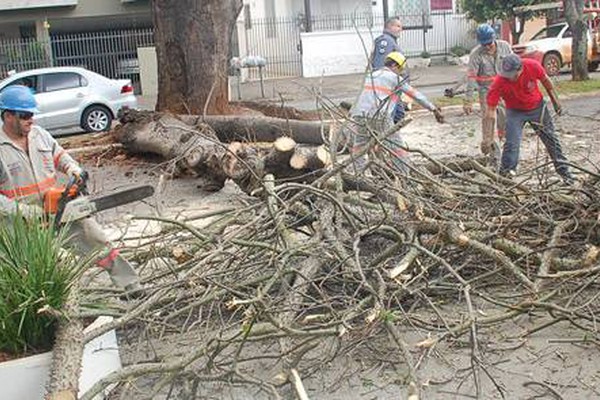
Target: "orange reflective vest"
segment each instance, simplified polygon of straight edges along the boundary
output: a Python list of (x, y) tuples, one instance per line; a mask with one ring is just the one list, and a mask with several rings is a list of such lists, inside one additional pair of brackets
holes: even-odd
[(0, 214), (14, 214), (18, 208), (25, 215), (31, 214), (42, 206), (44, 193), (50, 188), (57, 184), (57, 172), (59, 171), (69, 175), (76, 172), (81, 172), (81, 167), (73, 159), (46, 130), (38, 126), (34, 125), (28, 136), (28, 154), (14, 144), (0, 127)]
[(424, 95), (402, 80), (397, 74), (386, 67), (370, 73), (366, 76), (363, 89), (356, 102), (350, 111), (352, 117), (372, 118), (382, 120), (391, 126), (393, 118), (394, 107), (399, 100), (400, 95), (404, 93), (412, 98), (425, 108), (432, 111), (436, 108)]

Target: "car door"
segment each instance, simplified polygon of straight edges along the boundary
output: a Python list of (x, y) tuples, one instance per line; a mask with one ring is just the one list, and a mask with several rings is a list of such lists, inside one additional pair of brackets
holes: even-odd
[(566, 64), (570, 64), (572, 59), (572, 46), (573, 36), (572, 31), (568, 25), (563, 32), (560, 38), (559, 50), (562, 57), (562, 61), (563, 65)]
[(48, 73), (40, 75), (41, 82), (40, 91), (36, 96), (40, 112), (43, 116), (44, 123), (43, 127), (47, 129), (54, 129), (75, 127), (80, 125), (80, 115), (83, 104), (87, 96), (87, 80), (81, 74), (74, 72), (58, 72), (54, 73)]

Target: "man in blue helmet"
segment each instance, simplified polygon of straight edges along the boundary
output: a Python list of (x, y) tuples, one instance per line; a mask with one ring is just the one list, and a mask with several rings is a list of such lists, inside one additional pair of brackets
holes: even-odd
[[(385, 60), (388, 54), (395, 52), (403, 53), (398, 42), (401, 33), (403, 29), (401, 21), (398, 17), (390, 17), (385, 23), (383, 33), (375, 39), (373, 51), (371, 58), (371, 68), (373, 72), (384, 67)], [(393, 115), (393, 122), (397, 123), (403, 119), (408, 108), (408, 104), (402, 100), (396, 103)], [(410, 77), (408, 67), (404, 67), (401, 77), (406, 83), (410, 83), (409, 79)]]
[[(12, 85), (0, 92), (0, 116), (3, 123), (0, 133), (0, 215), (10, 216), (19, 213), (25, 218), (40, 218), (44, 213), (43, 205), (45, 192), (57, 185), (58, 172), (74, 177), (78, 180), (82, 179), (83, 170), (46, 130), (34, 124), (33, 117), (38, 112), (35, 98), (28, 87), (20, 85)], [(95, 263), (108, 272), (114, 284), (125, 289), (126, 293), (135, 296), (141, 295), (141, 288), (137, 274), (128, 261), (119, 255), (118, 249), (112, 247), (98, 223), (91, 217), (70, 224), (70, 234), (73, 250), (82, 255), (87, 255), (97, 250), (101, 253)]]
[[(476, 88), (479, 95), (479, 103), (481, 108), (482, 124), (482, 135), (492, 132), (484, 125), (490, 122), (484, 118), (487, 107), (486, 98), (492, 83), (499, 70), (503, 58), (512, 53), (511, 45), (505, 41), (497, 39), (495, 31), (489, 24), (482, 24), (478, 26), (476, 31), (478, 44), (470, 53), (467, 71), (467, 88), (463, 108), (466, 115), (472, 113), (473, 93), (473, 89)], [(497, 108), (497, 134), (500, 138), (504, 138), (505, 126), (505, 111), (503, 105), (499, 104)], [(495, 145), (495, 150), (493, 155), (496, 162), (499, 157), (499, 147), (498, 143), (494, 141)], [(488, 140), (494, 138), (485, 138)]]

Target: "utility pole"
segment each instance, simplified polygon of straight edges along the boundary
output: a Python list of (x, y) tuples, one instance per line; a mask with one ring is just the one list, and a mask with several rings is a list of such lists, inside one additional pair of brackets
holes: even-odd
[(312, 16), (310, 0), (304, 0), (304, 4), (305, 24), (305, 31), (308, 32), (312, 32), (312, 22), (311, 24)]
[(383, 17), (384, 21), (387, 21), (389, 17), (389, 9), (388, 0), (382, 0), (383, 13)]

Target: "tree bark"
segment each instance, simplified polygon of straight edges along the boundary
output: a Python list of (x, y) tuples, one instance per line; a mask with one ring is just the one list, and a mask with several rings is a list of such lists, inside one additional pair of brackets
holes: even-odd
[[(123, 125), (114, 130), (116, 138), (129, 151), (135, 153), (153, 153), (173, 162), (175, 173), (193, 173), (199, 180), (198, 187), (204, 190), (213, 191), (221, 189), (228, 178), (236, 182), (245, 192), (250, 193), (259, 186), (263, 176), (273, 173), (278, 179), (295, 180), (310, 182), (320, 175), (318, 171), (331, 164), (329, 154), (323, 146), (298, 146), (293, 138), (285, 135), (283, 131), (278, 131), (279, 136), (266, 135), (274, 144), (263, 144), (234, 142), (228, 145), (219, 140), (212, 127), (196, 116), (186, 116), (180, 117), (166, 113), (131, 110), (121, 113), (120, 120)], [(270, 122), (256, 125), (256, 134), (261, 133), (261, 127), (267, 127)], [(244, 139), (251, 140), (253, 131), (248, 131)], [(276, 118), (266, 118), (272, 122)], [(251, 120), (247, 126), (253, 126)]]
[(589, 79), (588, 69), (587, 50), (588, 45), (587, 36), (588, 29), (584, 19), (584, 0), (564, 0), (564, 10), (566, 19), (573, 33), (572, 46), (572, 80), (577, 81), (585, 80)]
[(118, 141), (123, 144), (128, 151), (136, 153), (153, 153), (173, 162), (173, 174), (192, 173), (201, 181), (198, 186), (204, 190), (211, 191), (220, 190), (224, 185), (226, 178), (221, 165), (221, 161), (227, 150), (209, 126), (203, 124), (193, 127), (186, 124), (174, 115), (131, 110), (130, 112), (125, 112), (121, 117), (122, 126), (115, 130), (115, 135)]
[(65, 316), (60, 320), (58, 329), (52, 354), (52, 363), (49, 381), (46, 388), (47, 392), (45, 398), (47, 400), (73, 400), (77, 399), (83, 352), (83, 325), (81, 319), (76, 316), (79, 310), (79, 289), (78, 284), (74, 284), (71, 289), (63, 310)]
[[(515, 17), (510, 24), (512, 37), (512, 44), (518, 44), (520, 39), (520, 38), (524, 32), (524, 27), (527, 20), (524, 14), (522, 14), (515, 16)], [(520, 29), (517, 29), (517, 21), (518, 19)]]
[(203, 118), (198, 116), (188, 115), (183, 115), (179, 118), (189, 125), (193, 126), (199, 122), (203, 122), (211, 126), (220, 140), (224, 142), (246, 141), (272, 142), (283, 136), (288, 136), (292, 138), (298, 143), (319, 145), (324, 143), (323, 138), (329, 136), (329, 124), (318, 121), (300, 121), (269, 117), (245, 116), (207, 116)]
[(156, 46), (158, 74), (158, 97), (156, 107), (157, 111), (168, 111), (181, 114), (189, 113), (198, 114), (221, 114), (227, 111), (228, 105), (228, 57), (232, 35), (237, 17), (242, 8), (242, 0), (152, 0), (151, 5), (155, 31), (154, 35)]

